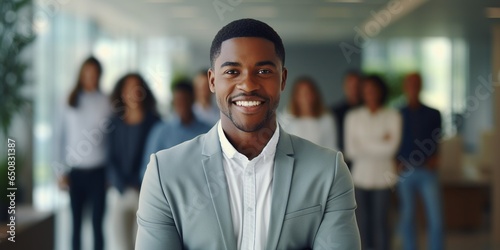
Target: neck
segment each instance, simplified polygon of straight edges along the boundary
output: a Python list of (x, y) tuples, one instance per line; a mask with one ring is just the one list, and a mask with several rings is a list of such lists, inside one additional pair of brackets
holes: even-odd
[(237, 151), (246, 156), (250, 160), (256, 157), (260, 154), (271, 138), (277, 128), (276, 117), (273, 118), (267, 125), (256, 131), (250, 132), (242, 131), (235, 126), (225, 115), (221, 114), (221, 122), (222, 128), (228, 140), (233, 146)]
[(199, 98), (201, 99), (197, 100), (197, 102), (202, 108), (206, 109), (210, 107), (211, 107), (211, 104), (210, 100)]
[(371, 114), (372, 113), (376, 113), (378, 111), (379, 107), (377, 106), (368, 106), (368, 108)]
[(418, 100), (414, 101), (409, 101), (408, 104), (409, 108), (412, 109), (416, 109), (420, 107), (421, 105), (420, 101)]
[(312, 109), (305, 109), (300, 111), (300, 116), (298, 117), (314, 117), (314, 113)]
[(143, 120), (144, 116), (144, 113), (140, 107), (134, 107), (136, 108), (129, 107), (127, 106), (125, 110), (124, 119), (125, 123), (130, 124), (130, 125), (139, 123)]
[(350, 98), (352, 99), (347, 99), (347, 103), (351, 106), (354, 106), (359, 104), (359, 101), (355, 99)]
[(86, 93), (92, 93), (97, 91), (97, 89), (93, 88), (95, 89), (83, 89), (83, 92)]
[(182, 116), (179, 116), (180, 120), (182, 124), (187, 125), (191, 123), (194, 119), (194, 114), (192, 113), (187, 114)]

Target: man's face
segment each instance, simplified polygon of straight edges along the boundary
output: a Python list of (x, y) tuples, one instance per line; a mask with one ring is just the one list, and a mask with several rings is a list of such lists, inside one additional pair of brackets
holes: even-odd
[(259, 130), (264, 127), (268, 128), (273, 127), (276, 120), (276, 110), (278, 106), (281, 92), (285, 87), (287, 71), (283, 66), (281, 61), (276, 54), (274, 45), (272, 42), (262, 38), (246, 37), (234, 38), (224, 41), (221, 46), (221, 50), (219, 55), (214, 62), (213, 69), (209, 69), (209, 80), (210, 90), (216, 94), (216, 99), (219, 107), (223, 115), (221, 119), (224, 124), (230, 123), (238, 129), (245, 132), (254, 132)]
[(192, 94), (187, 91), (182, 90), (178, 90), (174, 92), (173, 97), (173, 105), (174, 109), (178, 116), (182, 118), (184, 117), (188, 117), (191, 115), (193, 102), (193, 98)]
[(205, 73), (204, 75), (200, 74), (195, 77), (194, 81), (195, 95), (197, 100), (210, 100), (212, 94), (210, 91), (208, 83), (207, 75)]
[(97, 67), (93, 64), (88, 63), (83, 66), (83, 68), (80, 80), (82, 84), (82, 88), (86, 91), (92, 91), (96, 90), (98, 85), (99, 79), (99, 72)]
[(404, 91), (408, 99), (408, 101), (413, 102), (418, 102), (419, 96), (421, 89), (422, 85), (420, 77), (417, 75), (413, 74), (408, 76), (407, 76), (404, 83)]
[(360, 92), (360, 79), (358, 76), (354, 75), (348, 75), (344, 80), (344, 90), (345, 94), (348, 99), (349, 100), (354, 103), (359, 103), (360, 101), (361, 96)]

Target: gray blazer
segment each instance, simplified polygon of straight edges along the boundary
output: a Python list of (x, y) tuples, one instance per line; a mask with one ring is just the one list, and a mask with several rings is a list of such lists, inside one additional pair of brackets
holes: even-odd
[[(140, 193), (139, 208), (137, 214), (138, 229), (136, 243), (136, 250), (185, 249), (194, 249), (233, 250), (237, 249), (230, 207), (228, 189), (223, 167), (223, 157), (216, 125), (208, 133), (169, 149), (151, 155)], [(341, 153), (320, 147), (308, 141), (287, 133), (280, 128), (280, 136), (276, 151), (272, 195), (270, 223), (266, 249), (320, 249), (353, 250), (361, 249), (359, 233), (355, 216), (356, 205), (352, 180)]]

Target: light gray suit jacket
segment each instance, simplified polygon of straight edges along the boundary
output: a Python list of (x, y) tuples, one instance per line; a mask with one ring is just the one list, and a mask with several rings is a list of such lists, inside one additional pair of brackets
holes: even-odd
[[(137, 214), (138, 230), (135, 250), (185, 249), (222, 250), (235, 250), (237, 243), (233, 228), (228, 189), (223, 167), (223, 157), (216, 125), (208, 133), (172, 148), (152, 155), (143, 182), (140, 194), (139, 208)], [(280, 128), (280, 136), (276, 151), (273, 181), (270, 223), (266, 249), (320, 249), (353, 250), (361, 249), (359, 234), (355, 217), (355, 200), (352, 180), (341, 153), (320, 147), (310, 142), (287, 133)]]

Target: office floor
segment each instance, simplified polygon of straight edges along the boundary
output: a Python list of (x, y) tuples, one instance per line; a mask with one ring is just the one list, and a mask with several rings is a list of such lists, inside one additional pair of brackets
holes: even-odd
[[(486, 225), (482, 229), (473, 231), (465, 231), (455, 230), (446, 232), (446, 250), (500, 250), (500, 246), (493, 246), (491, 242), (491, 236)], [(71, 249), (71, 214), (69, 204), (63, 202), (60, 209), (56, 212), (56, 230), (55, 235), (56, 250), (60, 250)], [(91, 233), (91, 225), (88, 219), (84, 223), (84, 227), (82, 235), (83, 250), (91, 250), (93, 241)], [(106, 236), (110, 235), (112, 228), (109, 222), (109, 216), (105, 216), (105, 229), (106, 249), (109, 250), (118, 250), (109, 237)], [(419, 235), (420, 249), (426, 249), (426, 235), (424, 230), (421, 230)], [(394, 234), (393, 241), (393, 250), (397, 250), (401, 249), (399, 240)], [(393, 211), (391, 217), (394, 225), (397, 218), (397, 213)]]

